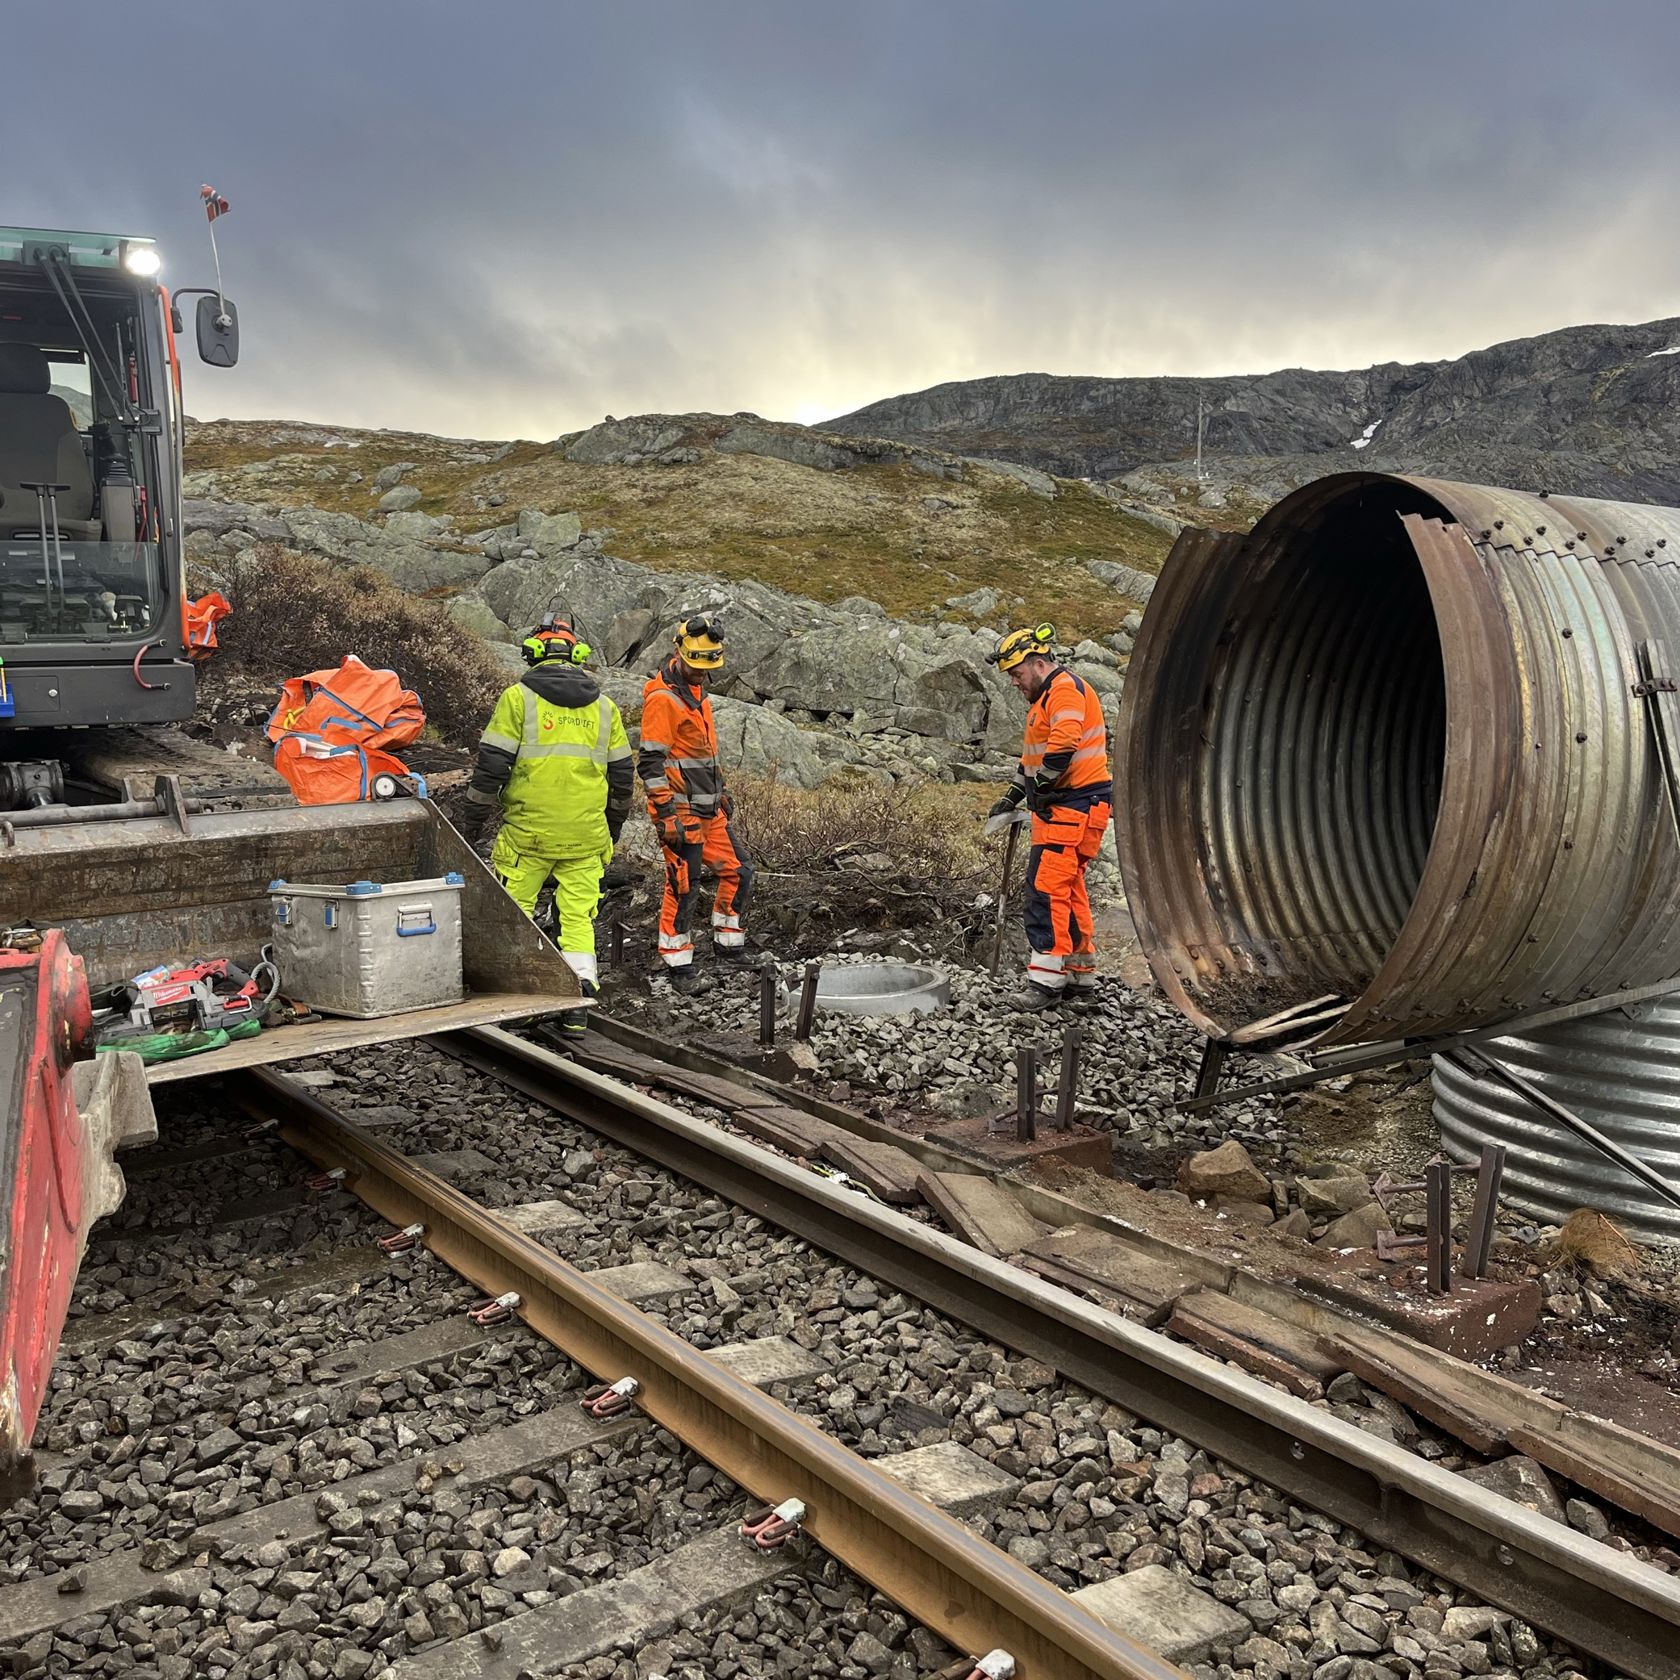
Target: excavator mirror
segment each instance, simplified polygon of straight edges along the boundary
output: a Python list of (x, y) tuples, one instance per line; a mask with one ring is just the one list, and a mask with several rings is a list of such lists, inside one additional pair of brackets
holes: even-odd
[(238, 311), (231, 299), (211, 293), (199, 297), (196, 312), (196, 331), (198, 350), (201, 360), (212, 366), (231, 367), (237, 363), (239, 343)]

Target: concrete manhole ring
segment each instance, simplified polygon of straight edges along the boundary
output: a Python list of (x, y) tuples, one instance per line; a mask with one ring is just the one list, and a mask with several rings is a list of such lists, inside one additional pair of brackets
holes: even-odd
[[(887, 1015), (936, 1010), (949, 1004), (951, 995), (949, 979), (939, 970), (890, 958), (823, 967), (818, 976), (816, 999), (818, 1011), (857, 1015)], [(791, 1001), (797, 1006), (798, 984), (786, 989)]]

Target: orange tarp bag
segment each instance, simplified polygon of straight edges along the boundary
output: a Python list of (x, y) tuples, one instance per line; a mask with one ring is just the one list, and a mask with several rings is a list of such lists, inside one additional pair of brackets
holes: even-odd
[(219, 591), (211, 591), (204, 596), (186, 604), (185, 613), (186, 639), (190, 657), (195, 660), (207, 658), (218, 645), (216, 624), (232, 612), (231, 605)]
[(403, 687), (395, 672), (372, 669), (355, 655), (346, 655), (337, 670), (320, 670), (285, 682), (265, 734), (275, 747), (274, 764), (303, 804), (330, 804), (369, 799), (374, 778), (383, 773), (405, 777), (408, 768), (389, 749), (414, 742), (425, 727), (425, 714), (418, 695)]

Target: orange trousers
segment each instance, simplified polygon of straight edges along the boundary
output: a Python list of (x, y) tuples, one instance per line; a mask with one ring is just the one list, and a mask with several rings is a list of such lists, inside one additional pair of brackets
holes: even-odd
[(723, 814), (702, 817), (686, 813), (678, 820), (684, 836), (680, 846), (664, 845), (665, 885), (659, 923), (658, 944), (661, 961), (669, 967), (685, 967), (693, 962), (692, 920), (702, 869), (718, 881), (711, 914), (714, 944), (725, 949), (746, 944), (741, 916), (751, 892), (754, 870)]
[(1031, 949), (1027, 971), (1029, 980), (1052, 991), (1095, 985), (1095, 950), (1090, 903), (1085, 884), (1085, 871), (1097, 855), (1110, 819), (1112, 805), (1104, 799), (1085, 810), (1055, 807), (1033, 818), (1024, 910), (1025, 927)]

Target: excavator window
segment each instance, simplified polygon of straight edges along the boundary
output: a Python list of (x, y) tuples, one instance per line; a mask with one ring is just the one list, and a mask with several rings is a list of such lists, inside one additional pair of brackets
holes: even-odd
[(150, 381), (134, 292), (82, 289), (69, 303), (36, 284), (0, 279), (0, 647), (35, 642), (128, 641), (149, 633), (162, 616), (164, 597), (155, 524), (155, 472), (138, 419)]

